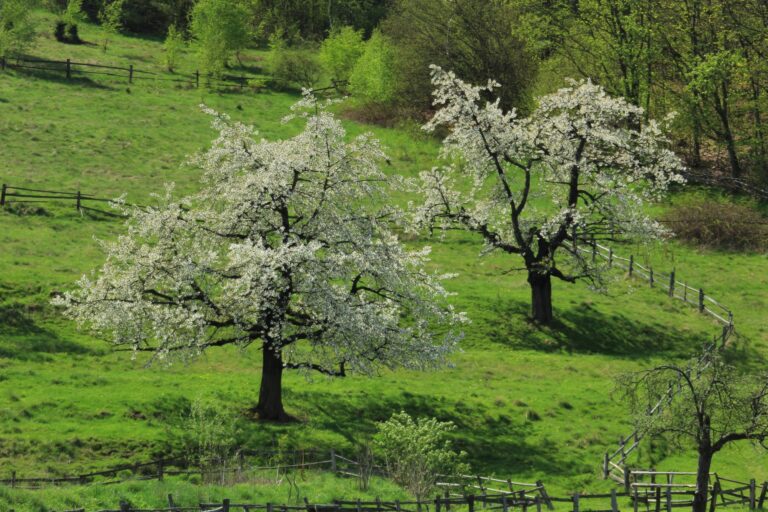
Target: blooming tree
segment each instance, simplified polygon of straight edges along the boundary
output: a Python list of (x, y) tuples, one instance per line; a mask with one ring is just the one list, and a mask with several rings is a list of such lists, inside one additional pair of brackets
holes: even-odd
[(254, 130), (209, 110), (221, 135), (197, 161), (203, 171), (201, 192), (175, 201), (170, 191), (161, 200), (161, 206), (144, 209), (123, 206), (128, 214), (127, 233), (105, 244), (106, 262), (100, 270), (79, 280), (79, 289), (58, 299), (70, 316), (103, 335), (110, 336), (114, 344), (152, 353), (150, 361), (193, 357), (213, 346), (234, 345), (245, 348), (255, 343), (263, 352), (263, 373), (256, 412), (262, 420), (290, 420), (283, 407), (281, 379), (285, 368), (319, 372), (331, 376), (343, 376), (349, 371), (370, 373), (381, 367), (429, 368), (442, 364), (458, 340), (451, 326), (463, 321), (463, 315), (443, 303), (447, 293), (441, 285), (441, 277), (423, 269), (430, 249), (407, 250), (390, 228), (401, 216), (394, 207), (374, 207), (388, 180), (377, 165), (384, 156), (377, 140), (367, 134), (348, 140), (340, 123), (308, 94), (295, 111), (307, 122), (303, 132), (288, 140), (256, 141)]
[[(417, 212), (418, 224), (447, 229), (464, 229), (481, 235), (488, 250), (521, 255), (532, 291), (532, 317), (544, 325), (552, 320), (551, 276), (571, 283), (581, 278), (596, 280), (599, 266), (579, 256), (576, 244), (579, 238), (592, 240), (647, 239), (664, 235), (662, 227), (643, 213), (643, 203), (660, 197), (671, 183), (684, 181), (678, 173), (684, 166), (669, 148), (660, 125), (652, 121), (641, 125), (642, 110), (621, 99), (608, 96), (601, 87), (583, 80), (539, 99), (538, 106), (527, 118), (519, 118), (514, 110), (504, 112), (497, 101), (484, 101), (499, 85), (491, 80), (484, 88), (470, 85), (438, 67), (432, 66), (435, 104), (440, 109), (424, 128), (431, 131), (443, 125), (450, 130), (443, 143), (443, 154), (449, 164), (421, 173), (426, 199)], [(563, 253), (571, 256), (564, 266), (557, 257)]]

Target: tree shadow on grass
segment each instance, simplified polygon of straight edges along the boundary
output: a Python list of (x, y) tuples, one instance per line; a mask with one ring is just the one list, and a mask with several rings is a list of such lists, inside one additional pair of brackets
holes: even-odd
[[(533, 424), (529, 421), (499, 413), (493, 407), (478, 403), (448, 400), (444, 397), (413, 394), (403, 390), (397, 395), (379, 396), (361, 392), (340, 396), (334, 393), (291, 391), (290, 403), (301, 403), (310, 417), (309, 423), (314, 430), (332, 432), (342, 437), (352, 446), (359, 446), (370, 441), (376, 431), (376, 423), (387, 420), (395, 412), (404, 411), (415, 417), (434, 417), (441, 421), (451, 421), (456, 425), (458, 434), (452, 436), (455, 449), (466, 451), (472, 468), (485, 473), (529, 472), (533, 469), (538, 472), (554, 475), (571, 474), (574, 470), (572, 461), (562, 458), (557, 450), (542, 443), (532, 444), (528, 439), (533, 431)], [(590, 471), (588, 463), (578, 470)]]
[[(68, 80), (64, 70), (50, 69), (14, 68), (14, 72), (21, 76), (28, 78), (34, 78), (51, 82), (63, 85), (85, 87), (94, 89), (111, 90), (115, 88), (105, 84), (97, 82), (88, 77), (80, 76), (77, 73)], [(111, 76), (107, 78), (118, 78)]]
[(88, 354), (94, 351), (73, 341), (62, 339), (52, 330), (39, 326), (24, 310), (23, 306), (15, 304), (0, 305), (0, 357), (28, 361), (45, 360), (47, 355), (60, 353), (73, 354)]
[(705, 343), (709, 342), (717, 329), (713, 328), (712, 333), (680, 329), (668, 323), (661, 323), (652, 319), (638, 321), (623, 314), (607, 314), (585, 302), (568, 309), (555, 311), (555, 319), (550, 326), (538, 326), (531, 321), (528, 315), (528, 305), (517, 302), (508, 301), (488, 304), (490, 318), (506, 319), (504, 323), (495, 322), (489, 329), (489, 339), (514, 348), (530, 349), (551, 352), (560, 351), (602, 354), (631, 358), (646, 358), (663, 353), (671, 357), (688, 357), (699, 353)]

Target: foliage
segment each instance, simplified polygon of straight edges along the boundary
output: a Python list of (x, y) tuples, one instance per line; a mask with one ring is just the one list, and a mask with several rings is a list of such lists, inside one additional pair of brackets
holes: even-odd
[(449, 328), (462, 321), (464, 316), (443, 305), (442, 277), (424, 270), (430, 248), (407, 251), (389, 227), (400, 216), (396, 207), (360, 207), (381, 194), (387, 179), (377, 165), (384, 157), (377, 140), (368, 133), (347, 141), (345, 129), (309, 95), (294, 110), (319, 109), (316, 115), (305, 114), (306, 130), (291, 139), (256, 142), (253, 129), (210, 111), (220, 135), (210, 150), (196, 160), (203, 170), (203, 186), (198, 193), (175, 201), (169, 191), (154, 209), (126, 208), (128, 232), (104, 246), (108, 259), (97, 274), (79, 280), (79, 289), (56, 300), (72, 317), (121, 346), (153, 353), (152, 360), (192, 359), (214, 346), (261, 344), (264, 359), (259, 403), (254, 410), (264, 419), (284, 421), (281, 382), (283, 368), (320, 372), (332, 376), (343, 376), (348, 371), (370, 374), (380, 367), (432, 368), (443, 364), (459, 338)]
[(665, 222), (678, 238), (700, 247), (738, 251), (761, 251), (768, 250), (768, 220), (758, 212), (752, 204), (728, 203), (712, 199), (700, 199), (684, 202), (676, 205), (665, 214)]
[(166, 68), (170, 71), (173, 71), (177, 66), (180, 55), (186, 47), (186, 42), (182, 31), (178, 29), (175, 25), (171, 25), (168, 30), (164, 44), (164, 60)]
[(492, 78), (501, 82), (504, 88), (500, 94), (502, 107), (524, 109), (530, 107), (530, 92), (536, 76), (537, 64), (517, 30), (518, 16), (514, 3), (507, 0), (399, 0), (381, 27), (394, 46), (396, 68), (395, 72), (399, 88), (398, 99), (417, 113), (432, 109), (429, 65), (437, 65), (454, 71), (459, 78), (470, 81), (483, 81)]
[(333, 30), (327, 39), (325, 39), (321, 45), (319, 55), (319, 59), (321, 63), (333, 79), (343, 81), (349, 80), (356, 63), (363, 53), (365, 49), (362, 31), (356, 31), (353, 27), (345, 26)]
[(183, 417), (181, 430), (182, 434), (181, 447), (185, 456), (191, 456), (193, 461), (201, 467), (208, 483), (226, 483), (216, 477), (224, 475), (228, 467), (234, 462), (240, 445), (238, 441), (239, 430), (235, 418), (219, 405), (197, 399), (191, 403), (188, 414)]
[(366, 42), (364, 51), (353, 68), (350, 79), (350, 92), (370, 103), (389, 103), (396, 97), (398, 89), (398, 83), (394, 72), (395, 60), (394, 50), (388, 39), (376, 29), (370, 39)]
[(214, 75), (221, 75), (232, 55), (236, 54), (246, 48), (251, 38), (251, 29), (249, 25), (249, 13), (246, 5), (238, 0), (200, 0), (195, 5), (191, 13), (190, 32), (198, 47), (198, 57), (201, 70)]
[(308, 48), (294, 47), (288, 47), (284, 41), (280, 40), (275, 41), (273, 37), (273, 42), (270, 49), (269, 62), (269, 70), (273, 80), (282, 88), (287, 88), (294, 85), (311, 90), (319, 81), (322, 71), (315, 52)]
[(101, 23), (104, 34), (103, 45), (103, 51), (106, 53), (110, 37), (119, 33), (123, 26), (123, 8), (126, 0), (106, 0), (99, 13), (99, 19)]
[(384, 455), (388, 471), (394, 481), (407, 489), (419, 500), (426, 498), (434, 488), (439, 474), (460, 474), (468, 472), (468, 467), (463, 461), (467, 455), (463, 452), (456, 452), (447, 438), (448, 434), (456, 429), (452, 422), (441, 422), (434, 418), (421, 418), (414, 420), (407, 412), (402, 411), (393, 415), (385, 422), (379, 423), (375, 441), (376, 446)]
[[(434, 168), (421, 174), (426, 199), (415, 217), (419, 225), (444, 229), (461, 228), (481, 234), (487, 250), (521, 255), (532, 287), (533, 317), (546, 324), (552, 319), (550, 275), (571, 283), (583, 277), (598, 282), (601, 268), (571, 248), (579, 239), (654, 239), (664, 235), (664, 229), (644, 213), (642, 206), (646, 201), (659, 199), (671, 184), (685, 181), (676, 173), (683, 169), (681, 162), (669, 148), (660, 125), (652, 121), (636, 129), (643, 112), (625, 101), (608, 96), (602, 88), (587, 81), (574, 82), (568, 87), (539, 99), (537, 108), (526, 118), (520, 118), (515, 111), (502, 111), (499, 100), (483, 103), (482, 98), (499, 86), (493, 81), (482, 87), (468, 85), (451, 72), (433, 66), (432, 77), (435, 88), (435, 105), (441, 107), (425, 128), (430, 131), (443, 126), (451, 130), (443, 143), (443, 156), (455, 159), (441, 168)], [(533, 196), (547, 197), (551, 203), (544, 209), (537, 208), (530, 200)], [(558, 265), (557, 256), (564, 251), (570, 258), (570, 271)]]
[(30, 8), (28, 0), (3, 0), (0, 4), (0, 57), (7, 57), (19, 55), (30, 46), (35, 37), (35, 26), (33, 20), (30, 15)]

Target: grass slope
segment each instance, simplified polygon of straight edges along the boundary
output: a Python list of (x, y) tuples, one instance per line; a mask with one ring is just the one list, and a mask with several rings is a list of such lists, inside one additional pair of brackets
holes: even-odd
[[(624, 407), (612, 400), (613, 376), (662, 361), (695, 355), (703, 341), (717, 332), (717, 325), (681, 303), (668, 301), (661, 292), (618, 275), (606, 294), (593, 293), (583, 284), (554, 283), (556, 325), (540, 330), (526, 322), (529, 292), (518, 260), (499, 256), (478, 257), (480, 242), (470, 235), (453, 234), (444, 239), (412, 240), (412, 244), (433, 244), (436, 268), (460, 274), (448, 287), (457, 294), (452, 301), (473, 320), (453, 367), (433, 373), (385, 372), (375, 378), (351, 377), (339, 381), (289, 374), (285, 380), (287, 408), (305, 421), (287, 426), (241, 423), (243, 443), (252, 448), (274, 445), (352, 447), (372, 435), (374, 424), (400, 409), (453, 421), (459, 426), (455, 437), (478, 471), (529, 480), (542, 478), (554, 492), (607, 488), (608, 484), (597, 480), (600, 459), (630, 427)], [(77, 330), (48, 306), (49, 293), (69, 287), (83, 273), (99, 265), (102, 257), (94, 238), (111, 238), (121, 231), (121, 222), (78, 215), (73, 206), (45, 206), (44, 216), (0, 211), (0, 463), (5, 471), (40, 474), (108, 466), (129, 459), (148, 459), (166, 450), (173, 419), (196, 396), (210, 399), (236, 414), (250, 406), (258, 389), (260, 364), (258, 353), (220, 349), (189, 365), (150, 369)], [(220, 93), (139, 82), (131, 86), (112, 80), (82, 81), (8, 71), (0, 75), (0, 181), (19, 186), (74, 190), (110, 197), (126, 193), (130, 201), (143, 202), (172, 180), (181, 194), (197, 187), (197, 171), (181, 165), (189, 154), (205, 148), (215, 135), (197, 105), (204, 103), (258, 127), (264, 137), (286, 137), (298, 128), (279, 121), (297, 97), (288, 93)], [(760, 365), (768, 350), (768, 329), (764, 316), (768, 300), (768, 259), (765, 255), (700, 252), (672, 243), (656, 248), (634, 248), (635, 253), (662, 269), (676, 267), (679, 278), (701, 286), (735, 311), (744, 359)], [(161, 48), (156, 40), (118, 36), (104, 54), (97, 45), (66, 46), (43, 34), (30, 54), (43, 58), (69, 58), (160, 69)], [(412, 130), (369, 127), (348, 122), (349, 132), (374, 131), (387, 147), (392, 160), (391, 171), (411, 176), (434, 163), (439, 145)], [(714, 469), (736, 478), (768, 478), (765, 456), (745, 446), (718, 456)], [(638, 464), (683, 470), (694, 467), (693, 453), (670, 455), (643, 447)], [(86, 26), (81, 32), (87, 41), (99, 42), (98, 27)], [(258, 52), (247, 53), (245, 62), (256, 62)], [(182, 69), (193, 69), (190, 57)]]

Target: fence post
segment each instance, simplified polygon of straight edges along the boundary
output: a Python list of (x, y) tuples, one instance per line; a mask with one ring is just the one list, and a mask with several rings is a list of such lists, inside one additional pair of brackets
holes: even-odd
[(14, 488), (16, 484), (16, 471), (14, 470), (12, 471), (11, 472), (11, 487)]
[(222, 504), (222, 512), (229, 512), (230, 506), (230, 499), (226, 498), (224, 498)]
[(654, 285), (654, 275), (653, 268), (651, 267), (649, 267), (649, 282), (651, 287), (655, 286)]
[(468, 495), (467, 497), (468, 511), (470, 512), (474, 512), (475, 507), (474, 506), (475, 496), (473, 495)]
[(596, 259), (597, 247), (596, 243), (593, 239), (592, 244), (592, 263), (595, 263)]
[(541, 512), (542, 508), (541, 505), (541, 501), (540, 496), (535, 496), (534, 501), (536, 508), (536, 512)]
[(572, 498), (573, 504), (573, 512), (579, 512), (579, 493), (575, 493)]
[(338, 471), (337, 470), (337, 463), (336, 458), (335, 451), (336, 450), (332, 449), (330, 450), (331, 470), (334, 472)]
[[(717, 480), (713, 486), (710, 507), (710, 512), (715, 512), (717, 503), (717, 497), (720, 491), (720, 482)], [(702, 492), (706, 493), (708, 490), (701, 490), (697, 489), (696, 492)]]
[(675, 281), (675, 270), (673, 269), (670, 275), (669, 290), (669, 297), (674, 297)]
[(200, 75), (199, 70), (196, 70), (195, 73), (195, 80), (196, 88), (199, 88), (199, 79)]
[(0, 194), (0, 206), (4, 206), (5, 205), (7, 186), (7, 184), (2, 184), (2, 188)]
[(66, 61), (66, 76), (67, 80), (71, 79), (71, 60), (68, 58)]
[(164, 462), (165, 461), (161, 460), (158, 463), (158, 473), (157, 477), (159, 481), (163, 481), (164, 477)]
[(609, 462), (610, 458), (608, 452), (606, 452), (604, 456), (603, 465), (603, 478), (607, 480), (609, 473)]
[(448, 488), (446, 488), (444, 493), (445, 503), (445, 508), (446, 512), (449, 512), (451, 508), (450, 497), (450, 492)]
[(441, 506), (440, 497), (438, 494), (435, 499), (435, 512), (441, 512)]
[(168, 494), (167, 497), (169, 509), (174, 510), (176, 509), (176, 506), (172, 496), (172, 494)]
[(502, 511), (504, 512), (508, 512), (507, 494), (502, 494)]
[(6, 61), (5, 57), (0, 57), (0, 70), (5, 70), (6, 66)]
[(756, 506), (756, 483), (755, 479), (751, 479), (750, 482), (749, 493), (750, 491), (749, 500), (749, 504), (750, 510), (755, 510)]
[(129, 512), (129, 504), (126, 502), (121, 500), (119, 503), (120, 511), (123, 512)]
[(611, 511), (614, 512), (619, 512), (618, 507), (616, 488), (612, 488), (611, 491)]
[[(78, 189), (76, 196), (76, 208), (79, 212), (81, 209), (81, 193)], [(134, 468), (134, 472), (135, 474), (135, 470)]]
[(702, 289), (700, 287), (699, 292), (699, 305), (698, 303), (699, 308), (699, 312), (703, 313), (704, 311), (704, 299), (705, 295)]
[(538, 479), (535, 483), (543, 500), (546, 502), (548, 510), (554, 510), (554, 507), (551, 499), (550, 499), (542, 481)]
[(672, 512), (672, 501), (671, 486), (668, 486), (666, 490), (666, 511), (668, 512)]
[(132, 83), (134, 70), (133, 65), (134, 64), (130, 64), (129, 67), (129, 83)]
[(629, 271), (629, 277), (632, 277), (633, 273), (634, 262), (634, 258), (632, 254), (630, 254), (629, 261), (629, 268), (628, 273)]
[(611, 246), (609, 249), (609, 258), (608, 262), (609, 268), (611, 268), (613, 263), (613, 250)]
[(766, 495), (767, 493), (768, 495), (768, 481), (767, 481), (763, 483), (761, 492), (759, 500), (757, 506), (758, 508), (762, 509), (765, 501)]

